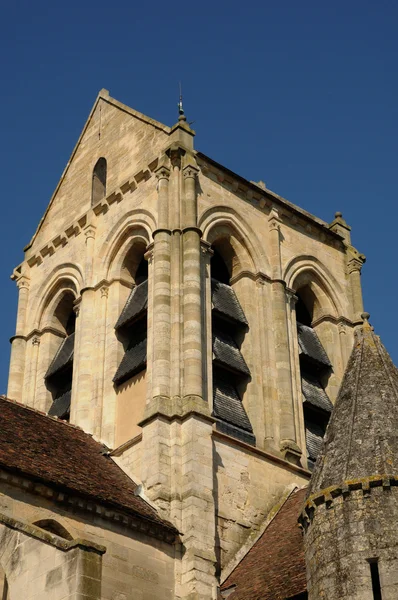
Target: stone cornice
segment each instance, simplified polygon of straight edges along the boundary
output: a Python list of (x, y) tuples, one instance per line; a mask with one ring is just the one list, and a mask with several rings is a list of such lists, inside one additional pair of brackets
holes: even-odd
[(101, 555), (106, 552), (106, 547), (87, 540), (82, 538), (75, 538), (71, 540), (67, 540), (44, 530), (38, 526), (20, 521), (3, 513), (0, 513), (0, 524), (4, 525), (17, 531), (44, 542), (64, 552), (67, 552), (75, 548), (79, 548), (83, 550), (91, 552), (93, 551)]
[(135, 530), (169, 543), (176, 542), (176, 533), (170, 530), (158, 523), (142, 516), (136, 515), (129, 511), (124, 511), (106, 504), (97, 502), (87, 497), (77, 495), (71, 491), (63, 489), (56, 489), (45, 482), (31, 479), (27, 476), (0, 468), (0, 481), (21, 489), (32, 494), (44, 497), (51, 500), (56, 503), (75, 511), (78, 510), (92, 514), (105, 520), (119, 524), (131, 530)]
[(344, 248), (342, 236), (329, 228), (329, 224), (316, 217), (275, 193), (268, 189), (263, 189), (263, 187), (247, 180), (200, 152), (196, 152), (196, 156), (200, 169), (205, 176), (210, 172), (214, 174), (217, 181), (235, 193), (239, 193), (244, 199), (263, 211), (265, 208), (267, 212), (275, 205), (280, 208), (280, 218), (283, 223), (285, 218), (290, 219), (292, 225), (301, 225), (306, 231), (309, 226), (319, 231), (320, 234), (325, 236), (323, 241), (329, 240), (332, 245), (342, 249)]
[(364, 495), (370, 495), (373, 488), (381, 487), (387, 491), (394, 487), (398, 486), (398, 476), (384, 474), (376, 475), (353, 479), (348, 480), (339, 485), (331, 486), (320, 491), (310, 495), (306, 501), (304, 508), (298, 520), (305, 530), (312, 520), (315, 511), (318, 506), (324, 505), (328, 508), (332, 508), (334, 499), (341, 497), (345, 498), (349, 496), (352, 492), (361, 490)]

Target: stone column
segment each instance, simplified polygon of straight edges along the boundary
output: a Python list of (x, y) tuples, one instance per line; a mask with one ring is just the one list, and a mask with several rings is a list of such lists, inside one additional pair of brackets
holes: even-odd
[(164, 166), (157, 170), (158, 186), (158, 220), (159, 226), (153, 235), (154, 242), (153, 251), (153, 288), (152, 303), (153, 307), (152, 316), (152, 363), (151, 376), (152, 398), (170, 399), (170, 361), (171, 339), (171, 269), (170, 265), (171, 257), (171, 233), (168, 227), (168, 206), (169, 198), (168, 194), (170, 170)]
[(351, 289), (353, 306), (354, 320), (357, 321), (361, 321), (360, 315), (362, 314), (363, 310), (363, 302), (361, 284), (361, 270), (364, 263), (364, 259), (361, 254), (356, 257), (352, 258), (348, 261), (348, 271), (350, 278)]
[(35, 386), (37, 370), (40, 345), (40, 337), (36, 335), (31, 339), (30, 361), (29, 370), (29, 374), (27, 384), (27, 388), (29, 396), (34, 407), (35, 405), (34, 401), (35, 395)]
[(292, 367), (291, 363), (287, 313), (287, 306), (286, 285), (281, 276), (280, 233), (280, 219), (277, 211), (273, 209), (270, 214), (269, 221), (272, 273), (273, 273), (272, 288), (274, 324), (275, 351), (280, 419), (280, 450), (283, 456), (291, 462), (298, 464), (300, 460), (301, 451), (297, 444), (292, 383)]
[(201, 286), (201, 233), (197, 226), (196, 178), (198, 169), (189, 164), (183, 171), (184, 183), (184, 216), (183, 243), (183, 332), (184, 384), (184, 399), (190, 398), (203, 399), (202, 363), (202, 309)]
[(107, 304), (109, 288), (106, 284), (100, 288), (101, 299), (100, 302), (99, 321), (99, 335), (97, 355), (97, 361), (95, 393), (96, 412), (95, 417), (95, 435), (101, 439), (102, 431), (102, 417), (104, 398), (104, 368), (106, 340), (106, 322)]
[(25, 363), (26, 343), (25, 332), (25, 328), (27, 309), (29, 294), (29, 281), (27, 277), (23, 276), (18, 279), (17, 284), (19, 291), (16, 330), (15, 336), (11, 340), (11, 353), (9, 375), (7, 396), (10, 398), (18, 401), (22, 400)]
[(97, 321), (95, 317), (95, 292), (92, 286), (92, 280), (93, 276), (92, 269), (95, 244), (95, 227), (90, 225), (85, 228), (86, 244), (86, 259), (85, 286), (81, 291), (81, 298), (76, 325), (72, 391), (71, 408), (71, 422), (79, 426), (88, 433), (94, 433), (95, 427), (95, 415), (96, 409), (93, 399), (94, 394), (93, 383), (93, 370), (96, 363), (96, 349), (94, 330), (97, 326)]

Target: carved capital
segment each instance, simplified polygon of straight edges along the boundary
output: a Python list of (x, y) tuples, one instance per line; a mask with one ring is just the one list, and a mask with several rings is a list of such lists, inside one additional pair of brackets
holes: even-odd
[(40, 344), (40, 337), (36, 336), (35, 335), (32, 339), (32, 345), (35, 346), (39, 346)]
[(73, 306), (73, 310), (77, 318), (79, 316), (80, 310), (81, 299), (80, 298), (74, 302)]
[(95, 226), (91, 225), (89, 225), (84, 229), (84, 233), (86, 238), (86, 242), (89, 239), (94, 239), (96, 230)]
[(270, 212), (268, 221), (269, 225), (269, 230), (272, 231), (279, 231), (280, 227), (281, 220), (279, 214), (279, 213), (274, 207)]
[(30, 286), (30, 282), (28, 278), (24, 276), (21, 276), (17, 281), (17, 288), (18, 286), (19, 290), (24, 289), (28, 290)]
[(192, 165), (187, 165), (183, 170), (183, 174), (184, 180), (191, 179), (195, 179), (197, 175), (198, 171), (198, 169)]
[(292, 308), (294, 308), (298, 300), (298, 298), (294, 290), (287, 288), (285, 290), (287, 299), (289, 303), (290, 303)]
[(355, 272), (359, 272), (360, 273), (365, 260), (361, 260), (360, 256), (358, 256), (358, 257), (350, 259), (347, 265), (348, 273), (351, 274)]
[(109, 287), (105, 286), (103, 286), (100, 288), (101, 298), (107, 298), (108, 296), (109, 291)]
[(155, 175), (158, 181), (165, 179), (165, 180), (169, 180), (170, 174), (170, 170), (167, 166), (163, 165), (162, 165), (155, 171)]
[(204, 240), (201, 240), (201, 250), (202, 254), (209, 257), (210, 258), (213, 256), (214, 252), (210, 244)]

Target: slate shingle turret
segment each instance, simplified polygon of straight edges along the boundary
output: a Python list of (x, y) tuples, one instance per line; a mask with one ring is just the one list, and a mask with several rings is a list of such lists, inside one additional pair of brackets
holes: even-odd
[(309, 600), (324, 598), (355, 599), (398, 598), (398, 578), (394, 575), (398, 569), (398, 372), (386, 350), (368, 322), (369, 314), (363, 313), (363, 325), (357, 332), (354, 346), (326, 434), (322, 451), (318, 458), (309, 488), (306, 505), (301, 520), (304, 527)]

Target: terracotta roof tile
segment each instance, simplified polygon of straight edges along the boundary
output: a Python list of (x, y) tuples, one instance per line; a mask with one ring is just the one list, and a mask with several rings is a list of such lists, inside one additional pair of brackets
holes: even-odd
[(153, 522), (171, 531), (177, 532), (171, 524), (161, 519), (154, 509), (135, 493), (137, 486), (106, 454), (106, 448), (79, 428), (0, 396), (0, 467), (43, 482), (52, 487), (77, 494), (107, 506)]
[(291, 494), (261, 536), (222, 585), (223, 590), (236, 584), (236, 589), (228, 596), (228, 600), (284, 600), (305, 592), (306, 588), (306, 577), (303, 538), (297, 520), (303, 505), (307, 490), (303, 489)]

